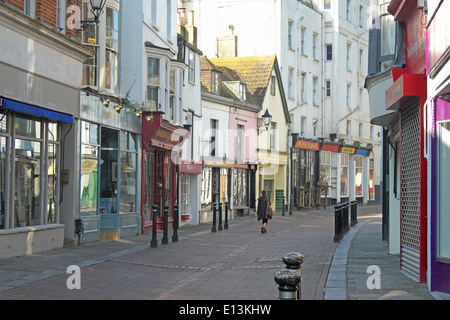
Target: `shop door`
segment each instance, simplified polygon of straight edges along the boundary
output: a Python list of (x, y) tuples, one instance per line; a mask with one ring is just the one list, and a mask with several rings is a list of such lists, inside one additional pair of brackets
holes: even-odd
[(153, 205), (157, 205), (158, 209), (156, 213), (156, 219), (159, 226), (163, 223), (164, 213), (164, 206), (170, 206), (169, 213), (171, 212), (171, 162), (170, 153), (166, 154), (163, 150), (154, 150), (150, 151), (146, 151), (144, 159), (144, 197), (143, 206), (144, 210), (143, 217), (144, 215), (143, 232), (145, 233), (150, 231), (149, 228), (152, 224), (153, 218)]
[(420, 194), (421, 186), (420, 163), (420, 138), (420, 113), (419, 104), (415, 104), (404, 109), (401, 114), (401, 205), (401, 221), (400, 242), (401, 250), (401, 271), (417, 281), (420, 281), (420, 247), (421, 243), (420, 224)]

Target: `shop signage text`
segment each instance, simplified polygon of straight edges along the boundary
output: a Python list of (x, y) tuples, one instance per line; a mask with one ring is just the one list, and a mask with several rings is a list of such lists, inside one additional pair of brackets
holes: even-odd
[(302, 149), (304, 149), (318, 151), (320, 150), (320, 143), (318, 143), (306, 141), (298, 140), (295, 146), (295, 148)]

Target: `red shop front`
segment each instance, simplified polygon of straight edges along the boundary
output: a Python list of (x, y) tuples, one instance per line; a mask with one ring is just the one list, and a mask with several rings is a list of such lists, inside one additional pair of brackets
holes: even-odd
[(168, 217), (167, 221), (169, 230), (173, 227), (174, 215), (174, 204), (178, 203), (179, 177), (179, 154), (185, 139), (189, 136), (189, 132), (181, 127), (176, 126), (163, 119), (163, 113), (146, 113), (143, 115), (142, 148), (143, 152), (142, 159), (142, 179), (141, 200), (142, 234), (152, 233), (154, 205), (158, 206), (156, 211), (156, 216), (157, 230), (164, 230), (164, 222), (165, 206), (167, 210)]

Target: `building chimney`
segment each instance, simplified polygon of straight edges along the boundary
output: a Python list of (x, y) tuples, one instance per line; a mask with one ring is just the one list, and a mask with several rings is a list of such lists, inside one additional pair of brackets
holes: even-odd
[(234, 27), (233, 25), (229, 25), (229, 30), (230, 28), (231, 33), (230, 35), (218, 38), (217, 39), (217, 48), (216, 53), (217, 57), (237, 57), (238, 55), (238, 38), (234, 33)]
[(189, 21), (188, 21), (185, 8), (179, 8), (178, 11), (178, 30), (177, 32), (182, 35), (185, 40), (192, 45), (196, 47), (197, 47), (197, 29), (194, 25), (194, 11), (189, 11)]

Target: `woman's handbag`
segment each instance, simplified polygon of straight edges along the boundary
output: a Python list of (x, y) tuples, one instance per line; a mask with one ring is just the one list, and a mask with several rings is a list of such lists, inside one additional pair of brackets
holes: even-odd
[(272, 208), (269, 200), (267, 196), (267, 203), (266, 216), (268, 219), (272, 219), (273, 214), (273, 210)]

